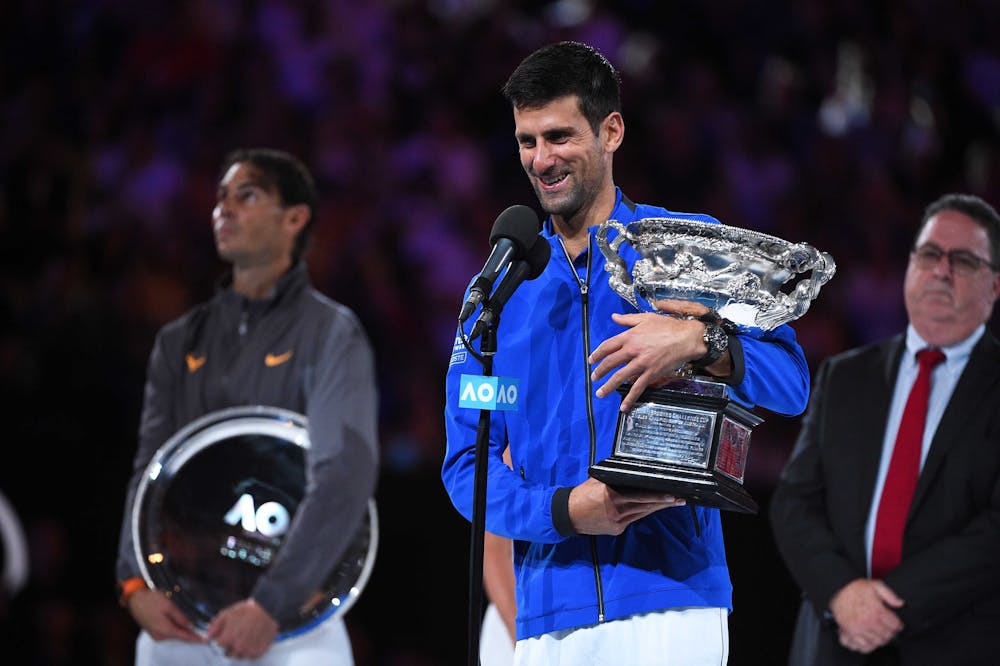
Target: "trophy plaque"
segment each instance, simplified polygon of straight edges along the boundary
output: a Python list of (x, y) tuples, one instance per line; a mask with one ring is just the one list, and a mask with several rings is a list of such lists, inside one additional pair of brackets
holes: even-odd
[[(612, 219), (600, 225), (596, 241), (605, 257), (611, 288), (642, 312), (659, 312), (653, 304), (663, 299), (701, 303), (710, 313), (699, 319), (718, 322), (729, 332), (767, 331), (802, 316), (837, 269), (831, 256), (803, 243), (794, 244), (772, 236), (740, 228), (681, 218), (644, 218), (625, 225)], [(694, 369), (687, 366), (662, 386), (645, 390), (630, 413), (620, 413), (611, 457), (590, 466), (589, 475), (619, 490), (642, 489), (674, 494), (695, 504), (755, 514), (758, 505), (743, 487), (751, 431), (764, 420), (730, 399), (725, 384), (708, 376), (694, 376)], [(788, 292), (781, 290), (792, 278), (804, 275)], [(631, 255), (631, 270), (622, 252)]]
[[(133, 537), (135, 553), (143, 577), (149, 587), (163, 591), (202, 633), (219, 610), (249, 596), (258, 578), (277, 555), (306, 487), (306, 452), (309, 442), (306, 417), (293, 412), (269, 406), (235, 407), (211, 413), (181, 429), (159, 449), (147, 467), (139, 485), (133, 507)], [(347, 612), (362, 592), (373, 566), (378, 540), (377, 514), (374, 500), (369, 500), (367, 513), (339, 562), (330, 562), (330, 573), (297, 615), (280, 623), (278, 641), (298, 635), (330, 618)]]

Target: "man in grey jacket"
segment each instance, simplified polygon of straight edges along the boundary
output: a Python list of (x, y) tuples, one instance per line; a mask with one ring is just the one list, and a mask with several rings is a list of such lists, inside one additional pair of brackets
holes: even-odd
[[(354, 664), (343, 620), (334, 617), (291, 641), (275, 641), (281, 623), (306, 603), (338, 561), (364, 518), (377, 476), (377, 402), (373, 356), (369, 342), (354, 313), (313, 289), (301, 257), (313, 217), (317, 197), (311, 176), (297, 159), (281, 151), (257, 149), (236, 151), (224, 162), (212, 218), (218, 256), (231, 265), (231, 273), (213, 299), (196, 307), (160, 330), (149, 360), (137, 452), (129, 486), (116, 571), (123, 602), (142, 629), (137, 646), (137, 664), (228, 663), (224, 657), (260, 660), (253, 663), (286, 666), (302, 663)], [(155, 452), (176, 432), (195, 419), (218, 410), (239, 405), (266, 405), (302, 413), (308, 418), (307, 487), (276, 559), (264, 570), (249, 597), (221, 610), (203, 633), (160, 591), (146, 588), (133, 550), (131, 509), (142, 474)]]

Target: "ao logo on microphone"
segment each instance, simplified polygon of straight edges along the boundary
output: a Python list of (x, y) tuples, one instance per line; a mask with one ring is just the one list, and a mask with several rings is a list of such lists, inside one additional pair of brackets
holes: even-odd
[(518, 407), (518, 379), (491, 376), (487, 377), (472, 375), (462, 374), (460, 380), (460, 396), (459, 407), (466, 408), (508, 411), (516, 411)]
[(256, 508), (253, 496), (248, 493), (243, 493), (224, 517), (224, 521), (228, 524), (234, 526), (239, 522), (245, 531), (252, 533), (256, 532), (266, 537), (280, 537), (287, 531), (290, 521), (290, 515), (287, 509), (280, 503), (273, 501), (266, 502)]

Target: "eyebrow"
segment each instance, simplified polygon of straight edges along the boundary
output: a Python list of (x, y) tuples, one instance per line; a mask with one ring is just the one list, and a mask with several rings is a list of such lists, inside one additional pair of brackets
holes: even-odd
[(914, 249), (918, 250), (926, 248), (932, 248), (946, 254), (951, 253), (959, 253), (957, 252), (965, 253), (980, 259), (987, 261), (989, 261), (970, 248), (964, 247), (959, 247), (946, 250), (937, 244), (931, 241), (928, 241), (915, 247)]
[[(235, 186), (234, 190), (237, 192), (253, 189), (258, 189), (264, 192), (268, 192), (268, 190), (262, 183), (252, 180), (244, 181)], [(224, 184), (219, 184), (217, 187), (217, 194), (218, 194), (228, 191), (230, 187)]]
[(577, 133), (574, 127), (570, 126), (551, 128), (543, 131), (537, 135), (527, 132), (521, 132), (514, 134), (519, 141), (525, 139), (531, 139), (539, 136), (544, 139), (551, 140), (573, 135)]

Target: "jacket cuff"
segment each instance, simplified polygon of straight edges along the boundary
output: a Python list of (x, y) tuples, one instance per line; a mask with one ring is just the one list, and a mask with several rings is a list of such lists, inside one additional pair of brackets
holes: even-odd
[(728, 348), (731, 360), (732, 370), (728, 377), (719, 378), (722, 382), (730, 386), (739, 386), (743, 381), (745, 374), (745, 361), (744, 352), (741, 341), (738, 335), (730, 335), (728, 338)]
[(565, 537), (578, 536), (579, 533), (574, 528), (570, 519), (568, 504), (572, 487), (559, 487), (552, 496), (551, 507), (551, 512), (553, 525), (559, 535)]
[(279, 624), (287, 618), (284, 607), (287, 603), (283, 595), (279, 592), (271, 585), (267, 585), (263, 578), (257, 584), (250, 596)]
[(119, 604), (123, 607), (127, 607), (129, 598), (138, 591), (148, 589), (145, 580), (141, 577), (131, 577), (118, 583), (118, 598)]

